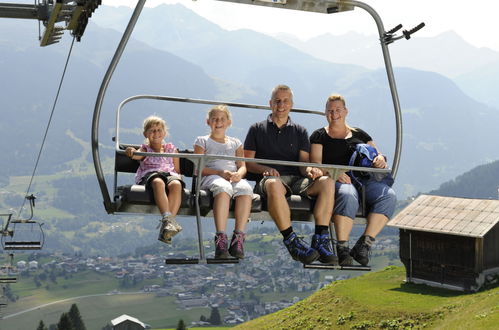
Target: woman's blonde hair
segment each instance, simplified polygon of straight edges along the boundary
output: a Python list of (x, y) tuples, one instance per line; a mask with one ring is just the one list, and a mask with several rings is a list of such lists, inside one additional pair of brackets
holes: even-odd
[(342, 95), (338, 94), (331, 94), (328, 98), (326, 102), (326, 108), (328, 103), (336, 101), (340, 101), (342, 102), (344, 107), (346, 107), (346, 103), (345, 99)]
[[(343, 106), (346, 108), (346, 103), (345, 99), (342, 95), (338, 94), (331, 94), (327, 99), (325, 106), (326, 109), (327, 107), (327, 105), (331, 102), (338, 101), (342, 102)], [(350, 130), (352, 131), (356, 131), (357, 130), (353, 127), (352, 127), (345, 122), (346, 127)]]
[(217, 105), (208, 110), (207, 115), (207, 119), (208, 119), (213, 116), (214, 113), (218, 111), (220, 111), (226, 114), (227, 118), (231, 121), (232, 120), (231, 113), (228, 108), (228, 106), (224, 104), (219, 104), (221, 105)]

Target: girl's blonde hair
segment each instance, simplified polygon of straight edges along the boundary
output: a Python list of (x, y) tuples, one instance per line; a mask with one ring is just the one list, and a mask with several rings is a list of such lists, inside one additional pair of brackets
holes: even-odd
[(207, 115), (207, 119), (208, 119), (213, 116), (214, 113), (218, 111), (220, 111), (226, 114), (227, 118), (231, 121), (232, 120), (231, 113), (228, 108), (228, 106), (224, 104), (219, 104), (221, 105), (217, 105), (208, 110)]
[[(157, 125), (161, 126), (165, 132), (165, 137), (168, 136), (168, 128), (166, 124), (165, 120), (158, 116), (152, 115), (144, 119), (143, 126), (143, 131), (144, 137), (146, 133), (152, 126)], [(146, 144), (150, 144), (147, 138), (146, 137), (145, 141)]]
[[(327, 108), (327, 105), (331, 102), (338, 101), (342, 102), (343, 105), (346, 109), (346, 103), (345, 99), (342, 95), (338, 94), (331, 94), (327, 99), (326, 103), (325, 108)], [(346, 123), (345, 122), (346, 127), (350, 130), (352, 131), (356, 131), (356, 129), (355, 128), (350, 126)]]

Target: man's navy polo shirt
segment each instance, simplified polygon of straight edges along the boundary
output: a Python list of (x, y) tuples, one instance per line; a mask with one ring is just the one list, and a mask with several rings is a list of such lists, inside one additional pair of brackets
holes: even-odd
[[(307, 131), (303, 126), (294, 123), (289, 116), (285, 125), (279, 129), (271, 119), (271, 114), (266, 120), (255, 123), (250, 127), (245, 140), (244, 145), (244, 150), (251, 150), (256, 152), (255, 158), (279, 160), (292, 161), (299, 161), (299, 151), (310, 152), (310, 144)], [(266, 164), (270, 167), (274, 167), (282, 175), (300, 175), (299, 168), (280, 165), (276, 165)]]

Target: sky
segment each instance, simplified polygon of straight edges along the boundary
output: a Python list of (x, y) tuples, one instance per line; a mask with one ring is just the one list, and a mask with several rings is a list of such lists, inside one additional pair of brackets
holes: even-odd
[[(180, 3), (206, 18), (229, 30), (247, 28), (272, 35), (279, 33), (290, 33), (304, 40), (325, 33), (329, 33), (337, 35), (352, 31), (368, 35), (377, 34), (374, 21), (364, 9), (357, 8), (353, 11), (330, 15), (314, 13), (304, 13), (292, 10), (284, 10), (228, 3), (222, 1), (204, 0), (148, 0), (145, 7), (155, 7), (163, 3)], [(423, 21), (427, 25), (414, 36), (431, 37), (450, 30), (454, 31), (471, 44), (477, 47), (486, 47), (499, 51), (499, 21), (497, 17), (499, 10), (499, 0), (477, 0), (473, 1), (455, 0), (363, 0), (368, 4), (379, 14), (387, 31), (401, 22), (405, 29), (410, 29)], [(102, 5), (117, 6), (125, 5), (131, 7), (136, 6), (137, 0), (103, 0)]]

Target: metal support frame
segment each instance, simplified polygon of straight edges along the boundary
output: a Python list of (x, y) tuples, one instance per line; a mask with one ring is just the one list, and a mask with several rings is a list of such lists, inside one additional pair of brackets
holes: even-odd
[(45, 10), (44, 11), (45, 5), (24, 4), (6, 3), (0, 3), (0, 17), (6, 18), (25, 19), (31, 19), (46, 20), (48, 17)]
[(62, 27), (55, 26), (62, 9), (62, 0), (57, 0), (57, 1), (52, 8), (49, 19), (45, 25), (46, 27), (44, 31), (43, 35), (40, 41), (40, 46), (45, 46), (59, 42), (62, 37), (64, 28)]
[[(82, 0), (78, 1), (70, 0), (54, 0), (49, 2), (48, 0), (42, 0), (35, 4), (0, 3), (0, 18), (31, 19), (36, 19), (44, 23), (45, 28), (43, 35), (40, 39), (40, 46), (47, 46), (59, 42), (65, 30), (69, 30), (79, 42), (87, 25), (89, 18), (97, 7), (101, 4), (101, 0)], [(64, 22), (60, 25), (55, 25), (60, 22)]]
[[(395, 39), (392, 35), (393, 31), (385, 32), (381, 18), (372, 7), (362, 2), (350, 0), (327, 0), (323, 1), (301, 0), (282, 0), (278, 1), (256, 0), (219, 0), (222, 1), (292, 9), (330, 14), (352, 9), (356, 6), (367, 11), (374, 18), (378, 31), (395, 113), (396, 127), (396, 144), (392, 166), (392, 176), (396, 176), (398, 169), (402, 147), (402, 123), (400, 105), (389, 52), (387, 45)], [(110, 197), (100, 160), (98, 136), (99, 136), (99, 125), (104, 97), (110, 81), (129, 39), (144, 6), (146, 0), (139, 0), (130, 19), (101, 84), (97, 97), (93, 115), (91, 137), (92, 153), (96, 174), (103, 198), (104, 206), (108, 213), (114, 213), (116, 208)], [(198, 229), (201, 229), (199, 209), (199, 195), (196, 195)], [(308, 164), (296, 162), (278, 162), (284, 164), (294, 166), (307, 166)], [(176, 157), (183, 157), (192, 159), (194, 155), (186, 154), (175, 154)], [(199, 157), (198, 169), (206, 158), (201, 155), (195, 155)], [(254, 159), (252, 161), (272, 164), (273, 161)], [(203, 248), (199, 247), (201, 259), (205, 260)], [(230, 157), (226, 159), (241, 160), (249, 161), (244, 158)], [(335, 172), (348, 168), (334, 169), (333, 165), (328, 168)], [(200, 232), (198, 238), (202, 238)], [(332, 176), (336, 178), (337, 173)], [(123, 152), (121, 149), (116, 152)], [(117, 138), (115, 142), (119, 143)]]

